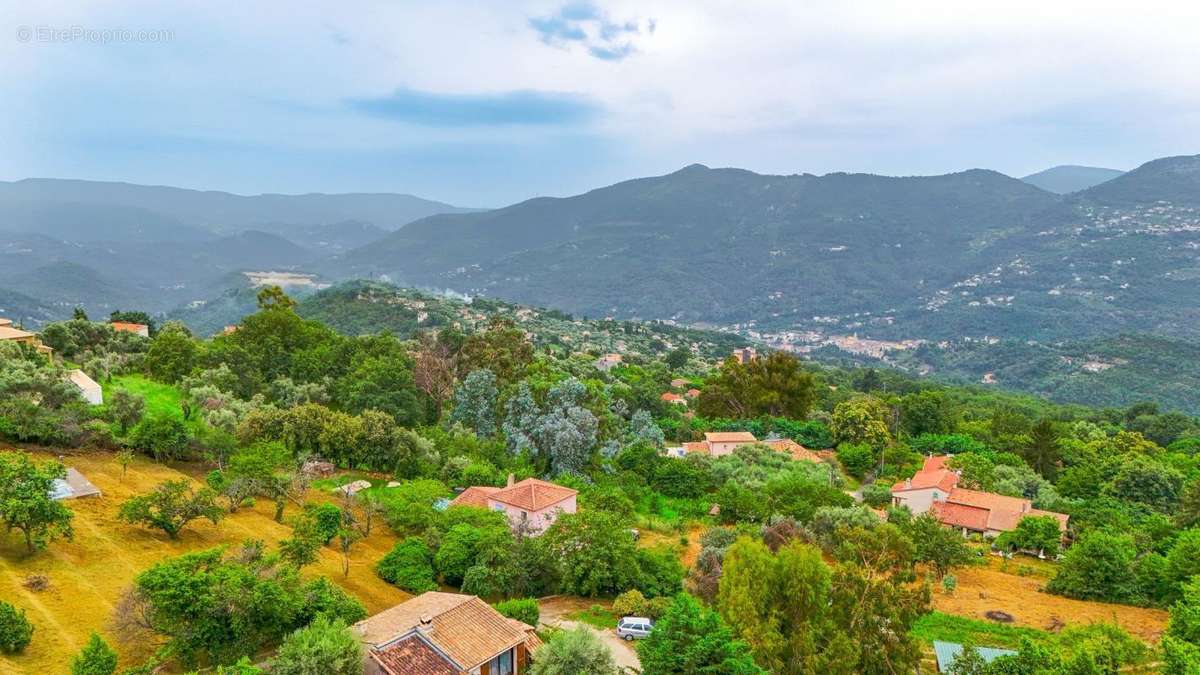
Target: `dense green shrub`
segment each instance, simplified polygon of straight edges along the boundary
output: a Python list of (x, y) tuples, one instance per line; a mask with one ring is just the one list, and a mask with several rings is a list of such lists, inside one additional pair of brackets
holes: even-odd
[(864, 503), (875, 508), (881, 508), (891, 504), (892, 498), (891, 485), (880, 482), (876, 482), (862, 487), (861, 492)]
[(353, 622), (365, 617), (365, 609), (360, 603), (323, 577), (310, 581), (303, 580), (295, 566), (281, 564), (277, 556), (263, 553), (261, 547), (249, 546), (227, 556), (223, 547), (199, 551), (164, 560), (136, 576), (132, 598), (139, 615), (147, 618), (150, 629), (165, 639), (167, 648), (189, 667), (203, 661), (213, 664), (228, 664), (277, 642), (289, 633), (308, 624), (318, 616)]
[(153, 456), (156, 461), (181, 459), (188, 449), (189, 441), (188, 430), (182, 421), (169, 417), (152, 417), (143, 420), (132, 430), (129, 441), (133, 448)]
[(118, 655), (98, 634), (93, 632), (87, 644), (72, 660), (71, 669), (72, 675), (111, 675), (116, 671), (118, 664)]
[(540, 619), (539, 607), (536, 599), (530, 598), (506, 600), (496, 604), (495, 609), (504, 616), (521, 621), (530, 626), (536, 627)]
[(409, 537), (397, 543), (376, 565), (376, 571), (380, 577), (406, 591), (417, 594), (436, 589), (436, 585), (432, 563), (432, 554), (424, 541), (416, 537)]
[(483, 533), (479, 528), (464, 524), (458, 524), (451, 528), (443, 538), (434, 558), (437, 571), (445, 583), (456, 586), (461, 585), (467, 570), (475, 564), (479, 544), (483, 537)]
[(24, 610), (19, 609), (4, 601), (0, 601), (0, 651), (7, 653), (16, 653), (21, 651), (30, 643), (34, 628), (27, 618)]
[(270, 668), (272, 675), (361, 675), (363, 671), (363, 659), (359, 642), (341, 619), (333, 620), (320, 615), (311, 624), (295, 631), (284, 640)]
[(988, 450), (985, 444), (966, 434), (936, 434), (926, 433), (913, 438), (908, 442), (911, 449), (923, 455), (930, 455), (959, 454), (969, 452), (984, 452)]
[(1056, 575), (1046, 587), (1050, 592), (1079, 599), (1115, 602), (1132, 602), (1135, 598), (1136, 587), (1133, 567), (1136, 551), (1132, 537), (1100, 531), (1086, 532), (1068, 549)]
[(336, 536), (342, 525), (342, 511), (336, 506), (329, 503), (324, 503), (314, 506), (306, 506), (306, 511), (309, 511), (314, 519), (318, 536), (327, 545)]
[(672, 459), (659, 463), (655, 468), (649, 479), (651, 487), (669, 497), (693, 498), (701, 496), (710, 488), (712, 479), (710, 474), (702, 463), (686, 457), (678, 459)]
[(619, 617), (626, 616), (642, 616), (647, 604), (647, 600), (644, 594), (637, 589), (633, 589), (620, 594), (614, 599), (612, 607), (612, 612)]
[(996, 546), (1014, 551), (1019, 550), (1042, 552), (1049, 557), (1053, 557), (1058, 554), (1060, 542), (1062, 537), (1058, 520), (1050, 516), (1030, 516), (1022, 519), (1014, 530), (1002, 533), (996, 540)]
[(837, 450), (837, 457), (842, 466), (847, 473), (857, 478), (861, 478), (874, 467), (876, 459), (875, 454), (871, 447), (866, 444), (860, 444), (842, 443)]

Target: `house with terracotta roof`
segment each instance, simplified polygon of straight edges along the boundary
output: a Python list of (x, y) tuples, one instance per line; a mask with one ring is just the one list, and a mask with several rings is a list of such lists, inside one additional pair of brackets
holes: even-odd
[(944, 501), (952, 489), (957, 486), (959, 474), (946, 466), (949, 456), (932, 456), (925, 459), (922, 469), (915, 473), (913, 477), (892, 486), (893, 507), (906, 507), (915, 515), (926, 513), (935, 501)]
[(687, 399), (694, 399), (698, 397), (701, 393), (701, 391), (695, 388), (691, 388), (686, 391), (684, 395)]
[(50, 358), (54, 350), (50, 347), (43, 345), (36, 334), (14, 327), (12, 319), (0, 318), (0, 341), (9, 341), (21, 344), (26, 344), (35, 348), (40, 353)]
[(520, 675), (529, 671), (532, 654), (542, 645), (532, 626), (505, 617), (476, 596), (434, 591), (422, 594), (353, 625), (351, 630), (364, 647), (364, 675)]
[(737, 447), (754, 444), (758, 442), (757, 438), (750, 432), (709, 432), (704, 434), (704, 439), (703, 443), (707, 445), (708, 453), (712, 458), (732, 454)]
[(992, 538), (1003, 532), (1014, 530), (1023, 518), (1034, 516), (1048, 516), (1057, 520), (1061, 531), (1065, 533), (1069, 515), (1034, 509), (1031, 500), (958, 487), (960, 473), (947, 467), (949, 456), (931, 456), (926, 459), (922, 467), (912, 478), (897, 483), (892, 487), (893, 507), (905, 506), (915, 515), (930, 513), (944, 525), (962, 530), (963, 534), (980, 534)]
[(790, 439), (774, 439), (758, 440), (751, 432), (710, 432), (705, 434), (705, 440), (696, 442), (686, 442), (677, 448), (667, 448), (667, 455), (674, 457), (681, 457), (691, 454), (703, 454), (712, 457), (718, 457), (732, 454), (738, 447), (757, 444), (765, 445), (773, 450), (791, 455), (793, 459), (818, 463), (822, 461), (821, 456)]
[(673, 404), (687, 406), (687, 400), (681, 395), (671, 392), (665, 392), (660, 395), (660, 399), (665, 402)]
[(144, 324), (136, 323), (114, 321), (109, 323), (115, 331), (132, 333), (144, 337), (149, 337), (149, 326)]
[(533, 478), (514, 483), (510, 474), (507, 487), (470, 486), (451, 501), (450, 506), (461, 505), (472, 506), (505, 513), (513, 529), (526, 532), (533, 536), (543, 533), (562, 513), (577, 513), (577, 490)]
[(681, 378), (676, 378), (671, 381), (670, 386), (675, 389), (681, 389), (689, 384), (688, 380)]

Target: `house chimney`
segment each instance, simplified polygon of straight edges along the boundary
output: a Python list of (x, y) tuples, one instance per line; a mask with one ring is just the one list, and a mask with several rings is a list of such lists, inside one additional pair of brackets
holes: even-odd
[(431, 633), (433, 628), (432, 623), (432, 617), (428, 614), (422, 614), (419, 620), (418, 629), (421, 633), (426, 634)]
[(912, 486), (912, 482), (911, 478), (905, 480), (905, 487), (907, 488), (911, 488)]
[(515, 482), (515, 476), (513, 473), (509, 473), (507, 477), (507, 487), (512, 487)]

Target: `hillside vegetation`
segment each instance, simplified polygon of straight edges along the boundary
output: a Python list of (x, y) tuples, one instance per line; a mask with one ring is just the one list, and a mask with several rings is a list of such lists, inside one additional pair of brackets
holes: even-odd
[[(447, 588), (495, 602), (561, 595), (577, 607), (601, 606), (577, 617), (607, 627), (615, 615), (646, 615), (660, 620), (638, 651), (646, 671), (668, 671), (683, 643), (708, 645), (693, 661), (716, 672), (782, 672), (795, 653), (818, 670), (873, 673), (909, 672), (929, 659), (929, 640), (965, 635), (1017, 645), (1028, 672), (1097, 672), (1105, 665), (1135, 673), (1161, 660), (1200, 664), (1195, 635), (1182, 629), (1200, 603), (1200, 420), (1147, 403), (1109, 409), (1057, 404), (1032, 396), (928, 382), (896, 371), (823, 367), (774, 351), (740, 363), (702, 333), (658, 325), (582, 319), (484, 300), (442, 302), (380, 284), (358, 284), (315, 294), (308, 310), (330, 313), (330, 321), (381, 320), (407, 336), (344, 322), (340, 331), (312, 318), (277, 286), (263, 289), (237, 329), (203, 340), (170, 321), (148, 339), (82, 319), (48, 325), (41, 336), (62, 361), (50, 362), (28, 346), (0, 343), (0, 435), (16, 449), (0, 451), (0, 508), (18, 526), (0, 541), (8, 615), (28, 618), (35, 630), (8, 649), (8, 662), (54, 672), (92, 628), (116, 646), (127, 665), (175, 669), (285, 658), (288, 635), (326, 613), (353, 622), (409, 594)], [(892, 488), (944, 453), (961, 486), (1023, 501), (1017, 523), (998, 526), (994, 540), (948, 528), (933, 515), (892, 507)], [(552, 481), (578, 498), (538, 535), (515, 514), (444, 501), (468, 487), (503, 487), (511, 478)], [(66, 472), (58, 459), (92, 478), (104, 496), (51, 502), (49, 483)], [(63, 376), (76, 363), (105, 385), (105, 404), (88, 406)], [(711, 433), (735, 431), (761, 438), (722, 455), (695, 444)], [(1013, 630), (984, 630), (977, 624), (989, 611), (1010, 614)], [(362, 493), (344, 498), (336, 489), (366, 479)], [(350, 303), (367, 303), (372, 313), (337, 314)], [(609, 348), (622, 353), (621, 363), (596, 361)]]
[(563, 199), (536, 199), (489, 212), (434, 216), (412, 224), (380, 241), (329, 260), (323, 269), (334, 276), (387, 274), (405, 283), (508, 298), (582, 314), (675, 319), (726, 325), (749, 324), (768, 331), (791, 329), (865, 333), (875, 337), (943, 339), (967, 335), (1046, 341), (1097, 336), (1115, 331), (1146, 331), (1183, 337), (1200, 335), (1200, 305), (1190, 283), (1198, 267), (1194, 236), (1199, 227), (1200, 156), (1161, 159), (1083, 191), (1063, 197), (994, 172), (975, 170), (941, 176), (896, 178), (857, 174), (771, 176), (695, 165), (665, 176), (633, 180)]

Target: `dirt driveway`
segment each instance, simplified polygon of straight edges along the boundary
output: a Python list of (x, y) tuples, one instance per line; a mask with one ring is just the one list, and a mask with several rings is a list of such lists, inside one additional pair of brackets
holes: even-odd
[(582, 626), (598, 635), (603, 643), (608, 646), (618, 666), (640, 673), (640, 664), (635, 647), (635, 643), (626, 642), (618, 637), (613, 629), (599, 629), (588, 624), (572, 620), (567, 617), (577, 612), (588, 609), (593, 605), (609, 606), (610, 602), (566, 596), (554, 596), (539, 601), (540, 623), (562, 629), (567, 630)]

